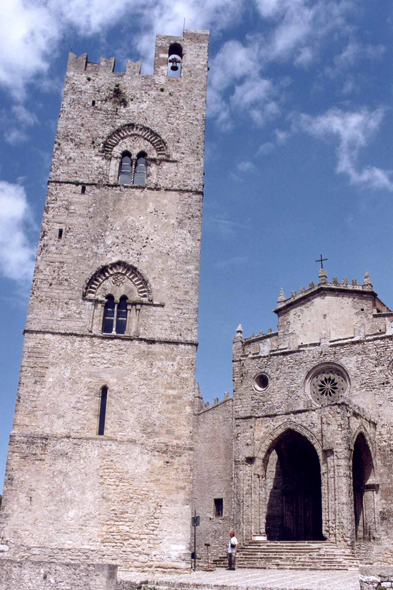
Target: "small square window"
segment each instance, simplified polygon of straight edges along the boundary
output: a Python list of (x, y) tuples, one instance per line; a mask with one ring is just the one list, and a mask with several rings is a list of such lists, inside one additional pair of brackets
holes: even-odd
[(218, 518), (219, 517), (223, 517), (223, 498), (215, 498), (214, 501), (214, 516)]

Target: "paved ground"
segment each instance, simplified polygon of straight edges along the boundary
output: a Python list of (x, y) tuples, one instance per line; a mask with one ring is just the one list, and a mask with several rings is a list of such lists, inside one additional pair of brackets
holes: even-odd
[(359, 590), (358, 571), (327, 571), (273, 570), (239, 569), (235, 571), (229, 571), (222, 569), (218, 569), (212, 572), (199, 571), (186, 574), (173, 575), (127, 572), (119, 572), (118, 578), (135, 582), (146, 580), (150, 583), (182, 585), (190, 585), (190, 590), (195, 586), (206, 589), (212, 589), (216, 586), (227, 586), (247, 589), (252, 588), (262, 590)]

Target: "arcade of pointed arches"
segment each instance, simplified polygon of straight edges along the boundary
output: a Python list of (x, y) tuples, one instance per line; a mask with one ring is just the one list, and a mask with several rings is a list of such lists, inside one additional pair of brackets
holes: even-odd
[[(335, 532), (335, 501), (328, 483), (328, 470), (333, 468), (334, 460), (330, 451), (323, 461), (323, 451), (318, 439), (304, 426), (289, 421), (276, 428), (261, 444), (253, 466), (251, 500), (252, 516), (251, 533), (271, 541), (289, 540), (334, 540)], [(377, 507), (377, 495), (378, 487), (375, 476), (375, 465), (369, 436), (363, 428), (359, 428), (354, 435), (351, 458), (352, 487), (349, 492), (352, 496), (353, 508), (353, 524), (352, 535), (354, 541), (374, 541), (378, 538)]]

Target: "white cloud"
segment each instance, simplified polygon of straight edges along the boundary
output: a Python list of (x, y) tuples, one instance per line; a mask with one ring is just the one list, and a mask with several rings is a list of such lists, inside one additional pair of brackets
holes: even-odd
[(217, 268), (227, 268), (235, 266), (242, 266), (248, 261), (248, 257), (242, 256), (236, 256), (231, 258), (230, 258), (219, 261), (213, 265)]
[(70, 35), (70, 28), (82, 35), (101, 35), (118, 23), (129, 22), (134, 45), (140, 52), (143, 58), (151, 57), (154, 44), (153, 40), (156, 33), (181, 35), (183, 28), (184, 19), (186, 19), (186, 28), (205, 28), (212, 27), (216, 32), (224, 29), (239, 18), (246, 0), (148, 0), (142, 4), (139, 0), (76, 0), (36, 0), (32, 2), (28, 0), (3, 0), (0, 5), (0, 84), (6, 87), (19, 101), (24, 99), (26, 85), (38, 79), (47, 73), (52, 59), (56, 53), (63, 38)]
[[(65, 37), (70, 37), (74, 31), (81, 35), (103, 35), (115, 25), (129, 23), (129, 33), (133, 47), (141, 54), (146, 72), (146, 60), (152, 58), (155, 33), (181, 35), (185, 18), (187, 28), (212, 28), (216, 33), (238, 23), (249, 4), (244, 0), (147, 0), (143, 4), (138, 0), (67, 0), (3, 0), (0, 6), (0, 50), (2, 57), (0, 68), (0, 84), (7, 88), (19, 101), (23, 100), (26, 87), (30, 82), (40, 83), (41, 89), (45, 89), (50, 65)], [(245, 44), (232, 40), (226, 43), (211, 62), (210, 86), (208, 99), (209, 115), (215, 117), (222, 128), (230, 128), (235, 114), (243, 103), (248, 105), (250, 119), (259, 127), (281, 114), (280, 106), (285, 97), (282, 91), (276, 99), (281, 83), (273, 83), (261, 72), (271, 61), (292, 60), (295, 66), (308, 67), (318, 54), (320, 43), (334, 32), (344, 37), (348, 28), (346, 18), (358, 0), (253, 0), (265, 34), (246, 37)], [(16, 143), (18, 135), (9, 133), (7, 140)], [(369, 53), (382, 52), (370, 46)], [(29, 125), (27, 116), (21, 124)], [(130, 45), (130, 39), (125, 39), (126, 45)]]
[(13, 127), (11, 127), (4, 132), (3, 136), (5, 141), (12, 146), (16, 146), (17, 145), (25, 142), (29, 140), (29, 136), (23, 131), (17, 128)]
[(267, 61), (293, 59), (295, 64), (305, 67), (310, 64), (324, 39), (335, 30), (341, 35), (345, 34), (351, 28), (347, 25), (346, 16), (355, 9), (356, 0), (318, 0), (314, 2), (307, 0), (256, 0), (257, 7), (262, 18), (272, 20), (276, 25), (270, 37), (267, 41), (264, 50), (265, 57)]
[(28, 126), (32, 126), (38, 123), (38, 119), (36, 115), (28, 110), (22, 105), (16, 105), (12, 107), (12, 111), (17, 121), (23, 125)]
[(247, 225), (228, 219), (225, 215), (219, 217), (217, 216), (211, 219), (212, 223), (214, 224), (215, 230), (219, 232), (222, 236), (227, 237), (233, 236), (237, 234), (239, 230), (247, 230), (249, 229)]
[(39, 122), (37, 116), (28, 110), (23, 105), (19, 104), (18, 105), (14, 105), (10, 111), (3, 111), (1, 118), (1, 126), (5, 129), (3, 133), (3, 137), (6, 143), (10, 144), (12, 147), (28, 141), (30, 138), (26, 131), (26, 129), (33, 126)]
[(274, 92), (273, 85), (270, 80), (259, 78), (252, 79), (247, 79), (241, 84), (236, 87), (234, 92), (231, 97), (232, 106), (237, 109), (243, 108), (247, 109), (253, 106), (265, 103)]
[(351, 68), (361, 59), (377, 60), (381, 58), (385, 51), (385, 47), (382, 45), (371, 46), (373, 45), (363, 45), (352, 38), (343, 49), (341, 53), (335, 56), (333, 60), (333, 66), (329, 66), (325, 68), (325, 74), (331, 78), (334, 78)]
[(275, 133), (277, 144), (283, 144), (287, 142), (291, 134), (289, 131), (285, 131), (277, 129), (276, 128), (274, 133)]
[(242, 162), (238, 162), (236, 166), (239, 171), (244, 172), (250, 172), (255, 170), (255, 165), (250, 161), (244, 161)]
[(13, 184), (4, 181), (0, 181), (0, 272), (6, 277), (17, 281), (21, 283), (30, 281), (32, 276), (34, 266), (35, 254), (35, 250), (29, 243), (27, 235), (27, 230), (32, 224), (32, 216), (31, 211), (27, 202), (25, 190), (21, 185)]
[(260, 155), (266, 155), (270, 153), (275, 150), (275, 145), (271, 142), (264, 142), (259, 148), (257, 154)]
[(313, 52), (311, 48), (306, 46), (307, 47), (302, 47), (299, 51), (297, 56), (294, 61), (294, 65), (298, 67), (302, 67), (307, 68), (312, 62), (314, 58), (314, 56)]
[[(217, 55), (211, 61), (211, 72), (209, 81), (208, 104), (208, 115), (216, 118), (220, 126), (224, 129), (230, 127), (233, 116), (238, 115), (249, 116), (256, 125), (263, 126), (266, 122), (280, 115), (280, 108), (277, 98), (279, 93), (272, 81), (261, 75), (261, 70), (265, 63), (260, 58), (261, 37), (256, 36), (248, 40), (246, 45), (234, 40), (229, 41), (223, 45)], [(280, 94), (280, 102), (284, 99), (285, 95), (283, 90)]]
[(35, 75), (40, 75), (48, 70), (50, 57), (56, 46), (59, 39), (59, 27), (55, 16), (43, 2), (29, 3), (19, 0), (3, 0), (0, 9), (0, 84), (6, 86), (16, 98), (23, 99), (26, 83), (30, 82)]
[[(208, 97), (209, 115), (217, 118), (218, 123), (224, 128), (230, 128), (235, 114), (244, 111), (256, 125), (263, 126), (267, 121), (280, 116), (282, 103), (286, 100), (284, 79), (273, 82), (264, 72), (274, 62), (291, 62), (297, 67), (307, 68), (318, 56), (322, 46), (328, 39), (331, 47), (331, 37), (336, 34), (335, 40), (349, 37), (353, 28), (347, 22), (348, 16), (355, 7), (358, 0), (317, 0), (313, 2), (306, 0), (254, 0), (261, 19), (261, 25), (264, 29), (264, 35), (248, 35), (244, 44), (235, 39), (226, 42), (211, 62), (210, 84)], [(335, 67), (342, 67), (351, 60), (351, 52), (356, 53), (357, 46), (354, 41), (341, 56)]]
[(381, 108), (371, 111), (365, 107), (357, 111), (347, 112), (337, 109), (331, 109), (319, 116), (301, 115), (295, 122), (295, 127), (297, 126), (318, 138), (334, 137), (338, 138), (338, 146), (336, 151), (338, 159), (336, 171), (348, 175), (351, 184), (357, 184), (376, 189), (385, 189), (393, 192), (393, 183), (391, 179), (392, 172), (372, 166), (367, 166), (362, 171), (357, 170), (357, 162), (360, 150), (368, 145), (380, 127), (385, 111)]

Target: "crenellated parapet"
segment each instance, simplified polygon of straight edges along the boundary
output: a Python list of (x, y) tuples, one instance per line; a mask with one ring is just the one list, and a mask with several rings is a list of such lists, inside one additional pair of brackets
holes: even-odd
[(278, 315), (278, 330), (269, 329), (266, 334), (262, 331), (244, 338), (242, 327), (238, 327), (233, 342), (233, 359), (239, 359), (243, 357), (281, 354), (314, 346), (336, 346), (343, 342), (384, 337), (393, 335), (393, 312), (377, 297), (367, 270), (363, 281), (360, 285), (357, 280), (344, 278), (340, 283), (336, 276), (329, 283), (326, 271), (322, 268), (319, 272), (319, 283), (310, 282), (308, 288), (301, 287), (299, 292), (293, 291), (288, 299), (281, 288), (274, 312)]
[[(168, 48), (176, 46), (181, 46), (181, 55), (178, 55), (178, 64), (177, 69), (182, 69), (185, 76), (192, 77), (192, 73), (187, 66), (191, 65), (193, 61), (204, 57), (203, 45), (205, 46), (209, 35), (209, 31), (203, 31), (185, 30), (182, 37), (161, 35), (156, 36), (156, 41), (153, 72), (150, 76), (159, 77), (166, 77), (168, 68), (168, 60), (171, 56), (168, 53)], [(70, 51), (67, 67), (67, 74), (78, 73), (86, 73), (87, 75), (98, 76), (112, 74), (114, 78), (139, 76), (141, 74), (142, 62), (139, 60), (135, 62), (131, 60), (127, 60), (125, 72), (115, 72), (115, 57), (108, 58), (101, 56), (99, 63), (89, 61), (87, 52), (79, 56)], [(199, 54), (194, 51), (190, 51), (191, 45), (194, 47), (201, 45), (202, 49)], [(204, 69), (203, 59), (201, 65)], [(145, 78), (147, 74), (143, 74)]]
[[(286, 299), (283, 289), (281, 289), (277, 301), (277, 307), (275, 311), (278, 314), (278, 310), (301, 300), (323, 289), (326, 289), (332, 291), (337, 290), (340, 292), (347, 292), (351, 293), (355, 292), (359, 293), (366, 292), (374, 293), (375, 297), (377, 295), (373, 290), (373, 286), (368, 271), (365, 272), (363, 283), (359, 284), (357, 279), (352, 279), (350, 283), (347, 278), (343, 278), (340, 283), (337, 277), (333, 277), (331, 282), (328, 281), (328, 277), (324, 268), (319, 271), (319, 281), (316, 285), (312, 280), (309, 284), (308, 288), (301, 286), (299, 293), (292, 291), (290, 297)], [(377, 299), (376, 302), (376, 308), (378, 312), (385, 311), (391, 311)]]

